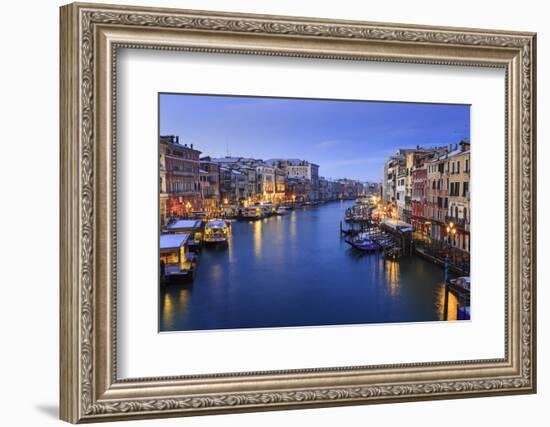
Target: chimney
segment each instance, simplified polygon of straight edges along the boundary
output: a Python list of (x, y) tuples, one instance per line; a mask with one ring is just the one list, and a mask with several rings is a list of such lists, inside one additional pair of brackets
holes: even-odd
[(193, 149), (193, 145), (191, 142), (190, 147), (192, 149)]
[(178, 144), (179, 144), (179, 136), (175, 136), (175, 143)]

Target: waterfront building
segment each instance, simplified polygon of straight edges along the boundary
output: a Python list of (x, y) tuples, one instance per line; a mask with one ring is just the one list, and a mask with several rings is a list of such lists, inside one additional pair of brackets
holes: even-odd
[(286, 189), (286, 176), (285, 171), (281, 169), (276, 167), (274, 170), (275, 178), (275, 190), (274, 201), (278, 203), (282, 203), (285, 199)]
[(212, 158), (211, 162), (219, 165), (220, 169), (220, 198), (223, 205), (246, 205), (253, 202), (256, 197), (257, 191), (256, 184), (257, 180), (256, 175), (256, 168), (255, 164), (260, 161), (256, 159), (240, 157), (231, 157), (227, 156), (222, 158)]
[(343, 190), (343, 185), (337, 180), (333, 179), (329, 179), (328, 182), (328, 188), (329, 200), (338, 200), (342, 198)]
[(319, 165), (300, 159), (268, 159), (266, 163), (283, 170), (287, 178), (303, 178), (309, 181), (309, 189), (307, 195), (305, 195), (308, 201), (315, 201), (319, 200)]
[(383, 201), (386, 203), (391, 203), (396, 201), (397, 197), (397, 176), (399, 172), (400, 167), (404, 167), (405, 161), (405, 157), (399, 154), (395, 154), (397, 155), (392, 156), (385, 162), (384, 166), (382, 186)]
[(267, 163), (259, 161), (255, 164), (256, 176), (256, 182), (257, 194), (261, 197), (261, 201), (268, 202), (274, 202), (275, 200), (276, 189), (275, 182), (275, 168)]
[(246, 190), (245, 194), (246, 200), (242, 202), (245, 207), (251, 204), (258, 202), (257, 189), (256, 168), (251, 166), (245, 165), (239, 166), (239, 170), (245, 179), (246, 183)]
[(410, 216), (406, 210), (407, 186), (408, 175), (407, 174), (407, 170), (404, 166), (400, 166), (394, 173), (396, 172), (396, 192), (395, 200), (397, 208), (397, 213), (399, 218), (405, 222), (409, 223)]
[(338, 180), (340, 187), (340, 194), (339, 198), (344, 199), (354, 199), (364, 194), (364, 187), (362, 183), (358, 181), (345, 178)]
[(449, 202), (445, 220), (447, 224), (452, 224), (456, 231), (449, 239), (452, 246), (462, 252), (469, 252), (470, 248), (470, 143), (462, 140), (454, 150), (448, 154), (449, 174)]
[(446, 234), (446, 226), (445, 219), (448, 207), (449, 172), (448, 155), (448, 150), (436, 153), (431, 161), (427, 162), (427, 184), (426, 188), (427, 200), (426, 204), (428, 213), (427, 218), (429, 225), (429, 232), (432, 239), (438, 241), (444, 241)]
[(223, 205), (233, 205), (237, 203), (236, 192), (236, 176), (233, 169), (226, 166), (220, 165), (220, 199)]
[(199, 208), (201, 204), (199, 161), (200, 151), (195, 149), (192, 144), (180, 144), (178, 136), (170, 135), (166, 136), (160, 136), (159, 141), (160, 193), (160, 201), (161, 225), (164, 225), (170, 217), (174, 217), (183, 216)]
[(212, 162), (210, 158), (208, 157), (200, 159), (200, 180), (202, 201), (203, 209), (208, 212), (214, 212), (219, 208), (220, 196), (220, 168), (219, 164)]
[(427, 218), (427, 158), (419, 158), (413, 168), (412, 175), (412, 185), (411, 208), (411, 217), (410, 222), (417, 231), (429, 237)]
[(371, 194), (378, 194), (380, 191), (380, 187), (381, 187), (380, 183), (376, 182), (370, 182), (366, 181), (368, 182), (363, 183), (363, 187), (365, 192)]
[(308, 200), (308, 195), (310, 191), (310, 182), (303, 177), (286, 177), (286, 199), (293, 202), (304, 202)]

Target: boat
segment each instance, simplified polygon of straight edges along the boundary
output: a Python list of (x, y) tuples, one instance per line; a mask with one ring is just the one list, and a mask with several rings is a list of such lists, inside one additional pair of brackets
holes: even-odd
[(286, 212), (286, 210), (287, 208), (283, 206), (279, 206), (276, 210), (275, 214), (280, 216), (284, 215)]
[(380, 250), (380, 246), (372, 239), (366, 236), (362, 233), (354, 238), (349, 239), (345, 239), (345, 242), (351, 245), (355, 249), (366, 252), (375, 252)]
[(253, 206), (249, 206), (242, 211), (242, 218), (244, 219), (253, 220), (262, 219), (265, 215), (265, 211), (263, 207), (259, 205), (251, 205)]
[(264, 216), (271, 216), (276, 214), (276, 209), (273, 205), (272, 203), (262, 203), (261, 206)]
[(164, 233), (160, 235), (159, 249), (160, 247), (160, 277), (162, 285), (174, 281), (189, 280), (193, 280), (194, 273), (197, 261), (197, 256), (189, 250), (190, 234), (172, 234)]
[(463, 276), (454, 279), (450, 279), (449, 282), (454, 285), (461, 288), (465, 291), (470, 291), (470, 277), (468, 276)]
[(399, 247), (392, 247), (384, 251), (384, 258), (387, 259), (392, 260), (396, 260), (400, 258), (402, 254), (401, 248)]
[(206, 223), (204, 230), (203, 242), (208, 245), (223, 244), (227, 244), (230, 233), (230, 228), (229, 224), (225, 221), (221, 220), (211, 220)]

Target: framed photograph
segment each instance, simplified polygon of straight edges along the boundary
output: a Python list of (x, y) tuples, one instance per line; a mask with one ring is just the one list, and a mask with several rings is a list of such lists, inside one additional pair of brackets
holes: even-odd
[(71, 423), (114, 420), (529, 393), (536, 391), (536, 243), (535, 34), (528, 33), (88, 4), (73, 4), (61, 7), (61, 350), (61, 418)]

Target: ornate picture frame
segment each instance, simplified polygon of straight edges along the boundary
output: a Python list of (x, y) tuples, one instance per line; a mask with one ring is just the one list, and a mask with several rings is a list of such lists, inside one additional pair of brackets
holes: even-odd
[[(61, 419), (71, 423), (314, 407), (530, 393), (536, 392), (536, 100), (536, 34), (531, 33), (360, 22), (76, 3), (61, 7), (61, 36), (60, 125), (61, 145), (60, 264), (60, 349)], [(327, 368), (121, 380), (117, 379), (116, 290), (116, 89), (116, 64), (118, 48), (173, 50), (329, 59), (382, 61), (421, 64), (467, 65), (504, 68), (506, 75), (506, 159), (505, 266), (505, 357), (501, 359)]]

